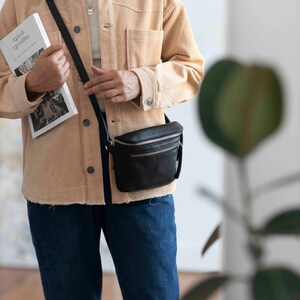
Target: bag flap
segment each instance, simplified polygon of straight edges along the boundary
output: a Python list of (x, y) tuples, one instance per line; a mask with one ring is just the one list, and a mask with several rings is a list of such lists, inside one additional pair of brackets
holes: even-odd
[(134, 131), (115, 137), (115, 140), (127, 143), (138, 143), (149, 140), (154, 139), (161, 138), (174, 135), (180, 136), (183, 132), (183, 128), (181, 124), (176, 121), (175, 121), (168, 123), (150, 127), (147, 128)]

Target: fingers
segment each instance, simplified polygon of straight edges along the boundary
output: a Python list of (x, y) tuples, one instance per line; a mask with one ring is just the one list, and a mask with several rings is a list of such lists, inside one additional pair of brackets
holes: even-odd
[(138, 77), (133, 72), (124, 70), (112, 70), (108, 71), (93, 67), (92, 66), (92, 70), (96, 76), (84, 85), (84, 94), (87, 95), (96, 94), (97, 98), (102, 100), (107, 101), (114, 103), (128, 101), (136, 98), (140, 93), (141, 88)]
[(26, 81), (26, 91), (30, 93), (39, 93), (60, 88), (66, 81), (70, 75), (69, 64), (64, 54), (63, 45), (53, 45), (48, 48), (42, 52), (34, 67), (28, 75)]
[(93, 87), (93, 86), (113, 80), (113, 73), (96, 67), (94, 66), (91, 67), (91, 68), (93, 72), (96, 76), (85, 83), (84, 87), (87, 88)]
[(69, 74), (70, 71), (69, 66), (70, 66), (68, 62), (66, 60), (65, 65), (64, 63), (61, 67), (61, 76), (63, 79), (63, 81), (65, 81), (64, 79), (67, 73)]
[(97, 98), (102, 100), (107, 101), (114, 103), (123, 101), (127, 101), (127, 99), (123, 89), (119, 87), (116, 87), (113, 82), (108, 82), (100, 85), (96, 85), (84, 91), (84, 94), (87, 95), (95, 94)]
[(49, 60), (52, 63), (58, 66), (62, 66), (65, 64), (66, 60), (66, 58), (64, 54), (63, 45), (53, 45), (48, 48), (41, 53), (40, 58), (43, 59)]
[(61, 78), (62, 79), (61, 82), (61, 86), (66, 82), (70, 74), (70, 70), (68, 67), (64, 73)]
[(124, 101), (124, 97), (122, 91), (119, 90), (114, 88), (115, 89), (111, 89), (99, 92), (96, 93), (97, 98), (102, 100), (109, 101), (115, 103), (116, 101), (115, 97), (116, 98), (118, 96), (122, 96), (122, 101)]
[(114, 96), (119, 93), (119, 84), (116, 79), (116, 76), (112, 75), (115, 73), (106, 71), (95, 67), (91, 69), (93, 69), (94, 73), (97, 73), (96, 77), (93, 78), (84, 85), (85, 90), (84, 93), (85, 95), (96, 94), (97, 98), (99, 99), (106, 100), (106, 99)]
[(44, 51), (41, 52), (40, 56), (41, 58), (45, 58), (53, 54), (58, 51), (62, 51), (63, 54), (63, 47), (65, 47), (61, 44), (57, 45), (52, 45), (44, 50)]
[(58, 65), (61, 69), (61, 73), (63, 74), (69, 69), (70, 65), (65, 56), (63, 56), (59, 59), (58, 64)]
[(102, 75), (106, 72), (102, 69), (100, 68), (98, 68), (95, 66), (93, 64), (91, 68), (94, 74), (100, 76), (98, 75)]
[(122, 81), (122, 76), (121, 76), (119, 71), (115, 70), (111, 70), (109, 71), (98, 68), (94, 66), (90, 67), (96, 76), (85, 83), (84, 88), (86, 89), (91, 88), (96, 85), (100, 85), (107, 82), (112, 81), (113, 81), (115, 86), (117, 83)]
[[(69, 69), (70, 65), (65, 55), (64, 54), (64, 49), (63, 45), (53, 45), (46, 49), (47, 50), (50, 48), (49, 52), (46, 53), (47, 57), (44, 57), (50, 61), (56, 71), (53, 71), (53, 76), (57, 78), (59, 84), (60, 84), (66, 81), (68, 77), (69, 73)], [(49, 72), (50, 70), (51, 69), (49, 65)]]

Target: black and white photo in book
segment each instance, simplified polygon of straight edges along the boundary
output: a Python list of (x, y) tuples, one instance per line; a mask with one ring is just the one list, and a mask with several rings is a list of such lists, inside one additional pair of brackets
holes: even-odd
[(43, 101), (33, 113), (31, 113), (31, 117), (33, 125), (35, 131), (37, 131), (48, 125), (64, 115), (69, 112), (64, 100), (63, 95), (57, 90), (52, 90), (54, 91), (47, 92), (43, 98)]
[[(40, 130), (51, 123), (64, 115), (69, 112), (68, 108), (66, 104), (63, 96), (60, 90), (54, 90), (52, 91), (48, 91), (44, 96), (42, 102), (32, 114), (31, 112), (31, 119), (34, 130), (36, 132)], [(43, 49), (41, 49), (35, 53), (28, 59), (15, 69), (15, 75), (19, 76), (24, 74), (31, 70), (35, 64), (39, 56)]]

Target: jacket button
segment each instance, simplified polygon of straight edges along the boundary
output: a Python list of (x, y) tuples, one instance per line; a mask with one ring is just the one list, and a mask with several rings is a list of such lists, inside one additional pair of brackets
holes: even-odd
[(102, 25), (102, 29), (105, 31), (107, 31), (111, 28), (111, 24), (107, 23), (105, 23)]
[(153, 99), (152, 98), (148, 98), (146, 102), (147, 104), (147, 106), (152, 106), (153, 103)]
[(73, 28), (73, 29), (75, 33), (79, 33), (81, 30), (80, 25), (79, 27), (78, 25)]
[(89, 166), (87, 169), (87, 171), (89, 174), (93, 174), (95, 171), (95, 170), (93, 166)]
[(84, 119), (83, 121), (83, 125), (86, 127), (88, 127), (90, 124), (90, 120), (88, 119)]

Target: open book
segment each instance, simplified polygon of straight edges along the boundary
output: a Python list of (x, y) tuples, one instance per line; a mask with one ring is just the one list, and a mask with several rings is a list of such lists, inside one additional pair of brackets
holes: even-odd
[[(20, 76), (26, 73), (32, 69), (42, 51), (51, 45), (38, 13), (34, 13), (26, 19), (5, 37), (0, 42), (0, 48), (11, 70), (16, 76)], [(78, 113), (72, 97), (66, 83), (59, 89), (46, 92), (41, 103), (33, 113), (28, 115), (32, 136), (34, 138), (46, 132), (74, 115)]]

